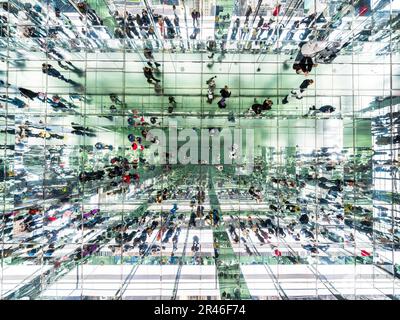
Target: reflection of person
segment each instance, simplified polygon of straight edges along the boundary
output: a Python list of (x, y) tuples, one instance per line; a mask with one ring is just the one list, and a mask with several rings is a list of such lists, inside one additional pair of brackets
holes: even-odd
[[(296, 99), (303, 99), (302, 93), (311, 85), (314, 83), (314, 80), (310, 79), (306, 79), (300, 84), (299, 89), (295, 90), (292, 90), (291, 93), (293, 97), (296, 97)], [(282, 100), (282, 104), (287, 104), (289, 101), (289, 95), (286, 95), (284, 99)]]
[(159, 82), (162, 80), (157, 79), (154, 77), (152, 68), (146, 67), (144, 67), (143, 70), (143, 72), (146, 78), (147, 78), (147, 82), (152, 83), (152, 79), (153, 80), (157, 82)]
[(231, 40), (236, 40), (237, 33), (239, 29), (240, 24), (240, 20), (238, 17), (233, 24), (232, 32), (231, 36)]
[(20, 235), (26, 232), (26, 226), (23, 220), (24, 219), (19, 219), (21, 220), (15, 220), (13, 223), (13, 235), (16, 236)]
[(315, 65), (311, 57), (302, 57), (301, 60), (293, 65), (293, 69), (297, 71), (295, 72), (298, 74), (304, 73), (305, 77), (306, 76), (311, 72), (313, 66), (317, 66)]
[(271, 110), (273, 103), (271, 100), (267, 99), (265, 99), (263, 103), (263, 104), (258, 103), (254, 103), (251, 108), (254, 112), (258, 115), (262, 113), (262, 111), (266, 111)]
[(313, 116), (317, 114), (318, 113), (331, 113), (335, 111), (335, 108), (332, 106), (328, 105), (324, 105), (318, 109), (314, 106), (311, 107), (306, 115), (306, 116), (310, 115)]
[(240, 40), (243, 40), (249, 32), (248, 22), (245, 22), (243, 28), (242, 26), (241, 31)]
[(295, 94), (297, 99), (303, 99), (302, 94), (308, 87), (314, 83), (314, 80), (310, 79), (306, 79), (300, 84), (299, 91), (296, 93), (293, 91), (290, 93)]
[(248, 22), (249, 20), (249, 18), (253, 11), (252, 12), (252, 7), (249, 5), (246, 10), (245, 16), (246, 18), (246, 20), (244, 21)]
[(194, 9), (193, 9), (191, 13), (191, 14), (193, 21), (193, 27), (196, 27), (196, 23), (198, 28), (199, 27), (199, 23), (200, 13), (198, 10)]

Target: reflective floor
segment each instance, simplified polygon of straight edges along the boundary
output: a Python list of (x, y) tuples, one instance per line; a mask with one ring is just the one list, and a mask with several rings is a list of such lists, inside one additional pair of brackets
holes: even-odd
[(116, 1), (108, 0), (0, 0), (0, 299), (52, 300), (57, 299), (174, 299), (275, 300), (298, 299), (400, 299), (400, 199), (399, 195), (400, 95), (400, 0), (365, 1), (281, 0)]

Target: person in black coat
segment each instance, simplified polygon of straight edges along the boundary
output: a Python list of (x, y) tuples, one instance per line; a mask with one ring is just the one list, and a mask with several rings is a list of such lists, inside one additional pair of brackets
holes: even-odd
[(231, 92), (228, 90), (228, 86), (224, 86), (224, 88), (220, 90), (220, 93), (222, 97), (223, 98), (227, 99), (228, 98), (231, 96)]
[(251, 109), (258, 115), (262, 113), (262, 111), (266, 111), (271, 110), (273, 102), (271, 100), (267, 99), (265, 99), (263, 103), (264, 104), (254, 103), (251, 108)]
[(32, 100), (38, 96), (40, 94), (37, 92), (35, 92), (31, 90), (25, 88), (19, 87), (18, 90), (19, 90), (21, 95), (28, 98)]

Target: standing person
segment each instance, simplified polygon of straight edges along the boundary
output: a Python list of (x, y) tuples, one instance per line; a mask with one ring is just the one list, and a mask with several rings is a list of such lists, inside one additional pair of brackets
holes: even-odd
[(330, 105), (325, 105), (323, 106), (322, 106), (318, 109), (314, 106), (311, 107), (308, 112), (305, 116), (309, 116), (309, 115), (313, 116), (317, 114), (318, 113), (333, 113), (335, 111), (335, 107), (334, 107)]
[(206, 56), (210, 59), (212, 59), (214, 56), (217, 46), (217, 45), (214, 39), (208, 39), (206, 45), (207, 43), (207, 51), (210, 52), (211, 55), (210, 56)]
[(144, 24), (149, 25), (151, 24), (151, 22), (147, 12), (147, 10), (143, 9), (142, 12), (142, 19)]
[(240, 19), (238, 18), (234, 21), (232, 30), (231, 39), (232, 41), (236, 40), (237, 33), (239, 29), (240, 23)]
[(231, 96), (231, 92), (229, 90), (228, 86), (226, 85), (225, 84), (224, 89), (223, 87), (220, 91), (220, 93), (222, 97), (223, 98), (227, 99), (228, 98)]
[(1, 95), (0, 97), (0, 101), (1, 101), (15, 105), (18, 108), (24, 108), (28, 106), (25, 102), (16, 97), (12, 98), (9, 97), (5, 95)]
[(148, 61), (149, 66), (152, 67), (152, 63), (153, 61), (156, 66), (156, 67), (160, 67), (162, 65), (154, 60), (156, 59), (154, 58), (152, 49), (148, 47), (145, 47), (143, 52), (145, 57)]
[(193, 23), (193, 27), (196, 27), (195, 23), (196, 17), (196, 12), (194, 8), (191, 13), (192, 21)]
[(272, 13), (272, 16), (277, 17), (279, 15), (281, 7), (281, 4), (278, 4), (274, 9)]
[[(153, 26), (150, 25), (148, 30), (147, 34), (149, 37), (149, 38), (151, 37), (156, 40), (157, 40), (157, 35), (156, 37), (155, 31), (153, 27)], [(160, 29), (161, 31), (161, 26)], [(161, 34), (163, 34), (162, 32)]]
[(257, 30), (259, 30), (263, 24), (264, 23), (264, 19), (260, 14), (259, 19), (256, 29), (257, 27)]
[(299, 92), (291, 91), (291, 93), (296, 95), (296, 99), (302, 99), (303, 97), (302, 95), (305, 90), (311, 85), (314, 83), (314, 80), (310, 79), (306, 79), (301, 83), (299, 88)]
[(298, 63), (293, 64), (293, 69), (296, 70), (297, 75), (298, 74), (304, 73), (305, 76), (308, 76), (311, 71), (313, 66), (317, 66), (317, 64), (314, 64), (314, 63), (311, 57), (305, 57), (303, 56)]
[(139, 28), (143, 26), (144, 23), (140, 15), (138, 13), (136, 16), (136, 23), (138, 24)]
[(226, 84), (223, 89), (220, 90), (220, 93), (222, 98), (217, 103), (219, 108), (226, 108), (226, 100), (231, 96), (231, 92), (228, 90), (228, 86)]
[[(292, 96), (295, 97), (297, 98), (295, 99), (302, 99), (303, 97), (302, 95), (305, 90), (311, 85), (314, 83), (314, 80), (310, 79), (306, 79), (300, 84), (299, 89), (295, 91), (293, 89), (291, 92)], [(286, 104), (290, 101), (288, 101), (289, 95), (287, 95), (282, 101), (283, 104)]]
[(68, 79), (64, 77), (61, 73), (49, 64), (45, 63), (43, 63), (42, 66), (42, 72), (45, 74), (49, 75), (49, 76), (57, 78), (68, 83), (75, 83), (70, 79)]
[(176, 33), (173, 25), (169, 18), (166, 16), (165, 18), (164, 16), (164, 21), (167, 27), (166, 28), (166, 34), (168, 39), (172, 39), (174, 38)]
[(249, 20), (249, 18), (252, 13), (252, 7), (249, 5), (246, 10), (245, 17), (246, 17), (245, 22), (248, 22)]
[(181, 37), (180, 36), (181, 32), (180, 33), (179, 17), (177, 16), (175, 16), (173, 21), (175, 28), (177, 36)]
[[(250, 40), (251, 42), (249, 43), (250, 47), (251, 45), (252, 40), (254, 43), (257, 39), (257, 29), (254, 28), (252, 31), (251, 37)], [(257, 44), (256, 42), (255, 44)]]
[(197, 10), (196, 9), (196, 14), (197, 26), (199, 27), (200, 12)]
[(34, 98), (38, 97), (39, 93), (37, 92), (32, 91), (32, 90), (21, 87), (19, 87), (18, 90), (19, 90), (21, 95), (28, 98), (32, 100), (34, 100)]
[(206, 81), (207, 86), (208, 85), (207, 102), (207, 103), (211, 104), (214, 98), (214, 91), (216, 87), (216, 85), (214, 79), (218, 76), (215, 76)]
[(226, 108), (226, 100), (227, 99), (223, 98), (219, 100), (217, 104), (220, 109), (222, 109)]
[(193, 21), (193, 27), (196, 28), (196, 23), (198, 28), (199, 27), (199, 23), (200, 13), (198, 10), (194, 9), (193, 9), (191, 13), (191, 14)]
[(148, 67), (144, 67), (143, 70), (143, 72), (146, 78), (148, 83), (152, 83), (152, 81), (158, 82), (157, 83), (161, 81), (162, 80), (157, 79), (154, 77), (152, 68)]
[[(159, 16), (158, 21), (158, 23), (160, 31), (161, 36), (165, 39), (165, 26), (164, 21), (161, 16), (160, 18)], [(152, 28), (150, 25), (150, 29)]]
[(265, 22), (265, 24), (264, 22), (261, 28), (261, 30), (258, 36), (258, 40), (260, 40), (262, 35), (263, 35), (264, 32), (270, 29), (270, 24), (269, 22)]
[(244, 40), (246, 36), (249, 32), (248, 22), (245, 22), (243, 28), (242, 26), (241, 31), (240, 40)]
[(177, 18), (179, 20), (176, 10), (176, 5), (173, 5), (173, 11), (175, 18)]
[(174, 97), (172, 96), (171, 96), (168, 98), (169, 102), (168, 109), (168, 113), (172, 113), (175, 108), (176, 108), (177, 104), (177, 103)]
[(286, 35), (285, 37), (285, 41), (291, 41), (293, 37), (296, 32), (296, 29), (298, 29), (300, 24), (300, 21), (298, 20), (296, 20), (292, 25), (290, 29)]
[(271, 110), (273, 104), (272, 100), (268, 99), (265, 99), (263, 103), (264, 104), (254, 103), (251, 108), (256, 115), (259, 115), (263, 112), (261, 111), (266, 111)]
[(193, 211), (192, 211), (190, 216), (189, 223), (189, 227), (191, 226), (196, 227), (196, 213)]

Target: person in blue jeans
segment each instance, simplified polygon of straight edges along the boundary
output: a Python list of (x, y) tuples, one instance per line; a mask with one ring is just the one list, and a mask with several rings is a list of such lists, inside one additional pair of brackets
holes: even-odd
[(236, 38), (239, 28), (240, 24), (240, 20), (238, 17), (233, 24), (232, 32), (231, 37), (231, 41), (236, 40)]
[(9, 97), (5, 95), (1, 95), (0, 97), (0, 101), (5, 101), (3, 102), (9, 103), (14, 105), (18, 108), (23, 108), (27, 106), (27, 104), (23, 101), (16, 97), (12, 98)]
[(42, 66), (42, 71), (43, 73), (55, 78), (59, 79), (68, 83), (75, 84), (71, 79), (68, 79), (63, 76), (60, 72), (49, 64), (45, 63), (43, 63)]

